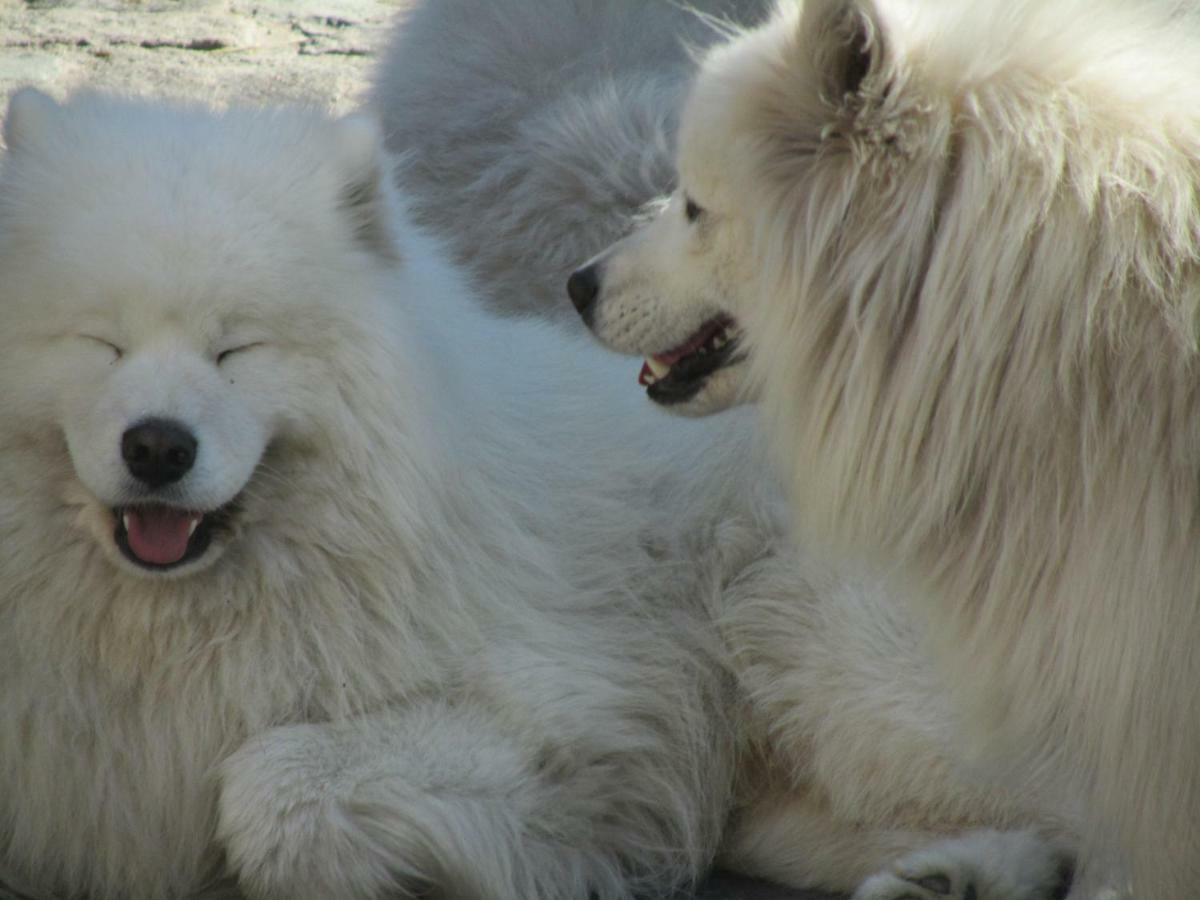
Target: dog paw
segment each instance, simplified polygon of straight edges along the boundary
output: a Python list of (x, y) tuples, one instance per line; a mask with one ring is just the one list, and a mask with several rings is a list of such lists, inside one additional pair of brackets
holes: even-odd
[(982, 900), (975, 884), (966, 873), (944, 868), (922, 874), (915, 872), (907, 874), (884, 872), (871, 877), (859, 887), (851, 900)]
[(275, 728), (254, 737), (224, 762), (221, 771), (217, 831), (229, 865), (246, 894), (264, 900), (326, 900), (332, 896), (348, 900), (380, 896), (390, 879), (370, 853), (370, 842), (356, 832), (345, 803), (351, 786), (344, 767), (345, 754), (326, 728), (317, 724)]
[(854, 894), (852, 900), (1062, 900), (1071, 884), (1071, 866), (1061, 853), (1030, 831), (1010, 832), (981, 831), (958, 838), (938, 842), (902, 857), (886, 870), (867, 879)]

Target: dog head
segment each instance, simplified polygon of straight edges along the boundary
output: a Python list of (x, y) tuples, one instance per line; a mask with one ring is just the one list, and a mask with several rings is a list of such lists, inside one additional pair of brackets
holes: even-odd
[(741, 397), (742, 349), (729, 298), (735, 294), (745, 261), (739, 250), (737, 231), (682, 189), (660, 203), (655, 216), (641, 228), (612, 246), (572, 274), (568, 282), (568, 295), (590, 329), (606, 346), (623, 353), (646, 357), (638, 379), (653, 401), (681, 415), (705, 415), (732, 405)]
[(909, 0), (809, 0), (781, 4), (774, 21), (708, 53), (685, 106), (678, 145), (678, 192), (657, 220), (577, 273), (571, 293), (600, 340), (621, 351), (654, 355), (685, 345), (702, 323), (736, 321), (739, 349), (748, 387), (725, 397), (759, 396), (799, 508), (860, 546), (871, 546), (885, 526), (888, 547), (909, 546), (984, 508), (999, 508), (1050, 469), (1029, 464), (1061, 452), (1062, 473), (1079, 468), (1083, 447), (1095, 452), (1105, 419), (1151, 412), (1150, 397), (1168, 398), (1192, 363), (1181, 350), (1195, 345), (1195, 84), (1195, 18), (1173, 3), (1137, 5), (1106, 1), (916, 3)]
[[(739, 33), (708, 52), (693, 85), (681, 120), (677, 156), (678, 187), (648, 223), (577, 270), (568, 281), (569, 297), (596, 337), (612, 350), (646, 357), (639, 379), (651, 399), (675, 412), (700, 416), (758, 396), (748, 359), (750, 347), (741, 322), (753, 313), (763, 282), (754, 242), (772, 225), (794, 230), (803, 222), (773, 220), (782, 202), (795, 200), (804, 188), (802, 174), (790, 171), (795, 183), (784, 183), (780, 171), (790, 158), (810, 161), (830, 157), (835, 127), (886, 74), (871, 3), (856, 4), (847, 0), (812, 0), (806, 3), (782, 3), (768, 25)], [(774, 130), (785, 143), (779, 159), (765, 162), (768, 173), (751, 173), (749, 160), (758, 161)], [(746, 189), (747, 179), (774, 179), (783, 197), (767, 204)], [(821, 227), (835, 227), (830, 214)]]
[(30, 482), (3, 486), (33, 509), (66, 508), (115, 565), (144, 578), (187, 577), (210, 568), (237, 542), (264, 531), (284, 532), (304, 519), (295, 500), (312, 474), (304, 466), (348, 419), (337, 395), (341, 375), (330, 361), (359, 357), (370, 344), (372, 272), (389, 264), (393, 251), (377, 210), (383, 173), (375, 128), (360, 119), (334, 123), (297, 111), (220, 113), (81, 95), (63, 104), (28, 89), (12, 98), (5, 124), (6, 154), (0, 176), (0, 315), (0, 395), (6, 430), (0, 454), (9, 470), (26, 464)]
[[(730, 181), (729, 158), (737, 155), (736, 137), (725, 130), (737, 111), (724, 106), (727, 88), (713, 86), (714, 70), (723, 71), (727, 47), (720, 45), (707, 56), (685, 106), (678, 137), (676, 191), (648, 209), (645, 224), (574, 271), (567, 284), (568, 295), (587, 326), (603, 344), (619, 352), (645, 358), (638, 379), (650, 399), (677, 414), (703, 416), (756, 398), (748, 377), (747, 350), (738, 312), (753, 291), (758, 271), (750, 248), (755, 220)], [(761, 31), (735, 32), (734, 46), (762, 42)]]

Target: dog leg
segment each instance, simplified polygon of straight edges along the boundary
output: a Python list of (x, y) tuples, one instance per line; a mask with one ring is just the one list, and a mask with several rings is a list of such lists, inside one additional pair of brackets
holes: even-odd
[(785, 800), (773, 796), (746, 808), (733, 820), (720, 861), (725, 868), (796, 887), (853, 892), (852, 900), (1062, 900), (1070, 886), (1071, 858), (1061, 847), (1033, 830), (977, 830), (955, 837), (919, 829), (892, 828), (848, 821), (831, 813), (818, 795), (797, 791)]
[(893, 828), (850, 821), (833, 814), (821, 793), (794, 789), (785, 795), (770, 792), (741, 810), (732, 821), (721, 852), (720, 865), (730, 870), (798, 888), (815, 888), (848, 893), (866, 879), (898, 860), (939, 841), (939, 835), (918, 829)]
[[(345, 724), (300, 725), (275, 728), (253, 738), (227, 760), (221, 770), (218, 835), (243, 889), (253, 898), (300, 900), (374, 898), (393, 892), (470, 900), (556, 900), (560, 898), (628, 898), (632, 892), (627, 862), (651, 851), (665, 855), (679, 838), (660, 817), (658, 851), (636, 846), (637, 837), (625, 837), (611, 797), (627, 793), (628, 772), (609, 761), (586, 762), (586, 748), (528, 747), (489, 710), (465, 705), (430, 702), (393, 713)], [(638, 883), (636, 888), (670, 889), (669, 878), (680, 880), (682, 851), (674, 851), (674, 871), (666, 856), (659, 857), (661, 884)]]

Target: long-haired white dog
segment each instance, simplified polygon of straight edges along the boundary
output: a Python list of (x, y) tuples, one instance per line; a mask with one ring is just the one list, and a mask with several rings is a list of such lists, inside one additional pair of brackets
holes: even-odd
[(917, 3), (900, 0), (810, 0), (781, 3), (775, 21), (711, 52), (704, 64), (681, 123), (678, 193), (660, 219), (572, 276), (572, 296), (599, 336), (616, 348), (648, 356), (644, 380), (703, 392), (712, 377), (725, 377), (724, 397), (758, 394), (807, 539), (908, 567), (929, 599), (934, 633), (969, 734), (996, 769), (1085, 808), (1089, 880), (1124, 860), (1139, 898), (1182, 900), (1196, 896), (1200, 875), (1200, 369), (1200, 26), (1179, 3), (1060, 0)]
[(29, 90), (10, 102), (0, 180), (0, 754), (0, 880), (36, 895), (154, 900), (199, 892), (294, 900), (416, 896), (476, 900), (572, 900), (658, 895), (698, 877), (719, 850), (732, 866), (796, 883), (853, 889), (865, 900), (939, 896), (1045, 900), (1057, 886), (1059, 853), (1028, 830), (938, 838), (969, 827), (1040, 824), (1015, 798), (974, 785), (954, 764), (952, 730), (915, 627), (880, 584), (849, 580), (789, 554), (779, 508), (740, 413), (712, 422), (665, 421), (615, 380), (617, 359), (546, 326), (487, 317), (432, 244), (405, 224), (374, 127), (291, 110), (214, 112), (80, 95), (62, 104)]
[(399, 220), (377, 131), (367, 120), (330, 121), (298, 110), (211, 112), (81, 96), (62, 105), (29, 90), (9, 104), (0, 190), (0, 730), (0, 873), (37, 897), (178, 898), (231, 879), (249, 896), (293, 900), (417, 895), (478, 900), (613, 897), (667, 891), (708, 865), (726, 816), (734, 770), (727, 678), (707, 645), (707, 606), (731, 566), (761, 553), (762, 537), (733, 527), (720, 547), (706, 535), (722, 521), (691, 514), (665, 444), (646, 428), (593, 453), (627, 416), (619, 403), (590, 403), (593, 369), (550, 329), (496, 324), (480, 314), (437, 250)]

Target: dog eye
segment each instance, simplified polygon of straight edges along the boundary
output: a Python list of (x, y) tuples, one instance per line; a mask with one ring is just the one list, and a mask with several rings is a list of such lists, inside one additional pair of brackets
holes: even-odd
[(685, 196), (685, 214), (688, 223), (695, 222), (705, 210), (692, 199)]
[(215, 359), (217, 365), (220, 365), (232, 355), (263, 346), (263, 341), (258, 341), (229, 348), (218, 353)]
[(82, 334), (78, 336), (90, 342), (99, 344), (111, 350), (114, 354), (117, 360), (121, 359), (124, 354), (124, 350), (120, 347), (112, 342), (103, 338), (94, 335), (86, 334)]

